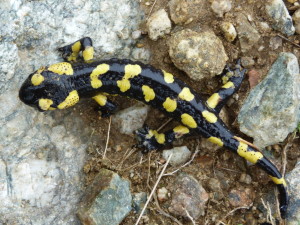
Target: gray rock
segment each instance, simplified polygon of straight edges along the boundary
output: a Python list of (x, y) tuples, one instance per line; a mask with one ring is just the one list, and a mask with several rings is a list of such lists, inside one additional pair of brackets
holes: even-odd
[(195, 178), (190, 175), (184, 174), (180, 174), (177, 178), (176, 182), (174, 186), (174, 191), (172, 195), (171, 206), (170, 204), (169, 210), (172, 214), (187, 217), (186, 210), (192, 218), (196, 219), (205, 214), (205, 205), (208, 200), (208, 194), (199, 182)]
[(260, 36), (258, 32), (255, 27), (252, 26), (245, 15), (243, 14), (239, 14), (237, 17), (237, 27), (236, 27), (238, 34), (238, 36), (242, 52), (246, 52), (250, 50), (256, 45), (260, 38)]
[(191, 153), (187, 146), (181, 146), (179, 147), (175, 147), (171, 149), (167, 150), (164, 150), (162, 154), (163, 157), (166, 161), (169, 157), (171, 153), (172, 155), (172, 156), (170, 160), (170, 164), (174, 166), (176, 166), (184, 163), (187, 162), (191, 155)]
[(120, 57), (128, 57), (131, 51), (128, 47), (136, 42), (130, 39), (128, 34), (137, 29), (143, 15), (136, 0), (121, 0), (115, 1), (105, 0), (97, 1), (93, 0), (88, 2), (65, 0), (47, 0), (43, 1), (2, 1), (0, 8), (0, 62), (0, 136), (1, 140), (0, 149), (0, 224), (52, 224), (75, 225), (80, 223), (75, 213), (77, 209), (78, 202), (83, 192), (83, 180), (82, 168), (85, 160), (87, 144), (92, 132), (87, 124), (83, 124), (80, 114), (72, 109), (44, 113), (40, 113), (25, 105), (18, 100), (18, 89), (27, 76), (41, 66), (51, 64), (62, 60), (55, 49), (87, 35), (94, 39), (96, 57), (116, 55)]
[(139, 103), (133, 106), (120, 111), (115, 114), (112, 119), (112, 123), (117, 127), (120, 129), (120, 133), (126, 134), (128, 135), (132, 135), (134, 131), (135, 131), (143, 126), (144, 122), (146, 119), (149, 109), (148, 105), (144, 105)]
[(118, 225), (125, 217), (131, 210), (131, 205), (132, 197), (130, 191), (130, 185), (129, 181), (120, 178), (118, 174), (106, 169), (101, 169), (91, 185), (87, 188), (86, 193), (82, 200), (82, 204), (78, 211), (78, 215), (83, 225), (102, 225), (100, 224)]
[(270, 18), (272, 23), (272, 27), (276, 30), (277, 30), (288, 36), (293, 35), (295, 31), (295, 29), (293, 25), (292, 19), (283, 1), (281, 0), (268, 0), (266, 6), (266, 12), (267, 14)]
[[(147, 193), (143, 192), (139, 192), (141, 193), (134, 193), (133, 196), (133, 203), (132, 205), (134, 212), (139, 214), (142, 210), (147, 200)], [(147, 212), (144, 213), (147, 214)]]
[(299, 119), (300, 80), (299, 73), (299, 66), (296, 56), (290, 53), (281, 53), (270, 69), (265, 79), (254, 88), (251, 91), (243, 106), (242, 107), (238, 116), (238, 123), (239, 121), (241, 131), (254, 138), (256, 146), (263, 147), (283, 141), (289, 133), (293, 131), (297, 126)]
[(200, 80), (206, 77), (207, 75), (211, 77), (222, 72), (228, 58), (226, 54), (222, 43), (220, 39), (211, 31), (206, 31), (200, 33), (187, 29), (174, 33), (169, 41), (169, 54), (176, 67), (186, 72), (192, 79), (196, 80)]
[(300, 220), (300, 194), (299, 196), (300, 188), (300, 182), (299, 178), (300, 174), (300, 162), (298, 162), (293, 170), (286, 174), (286, 178), (289, 188), (289, 192), (290, 198), (289, 205), (287, 213), (287, 225), (298, 225)]
[(166, 34), (169, 34), (171, 30), (171, 22), (166, 11), (164, 9), (160, 9), (160, 10), (152, 14), (149, 18), (146, 25), (147, 25), (147, 31), (148, 29), (150, 39), (155, 40), (156, 40), (160, 37), (162, 37)]

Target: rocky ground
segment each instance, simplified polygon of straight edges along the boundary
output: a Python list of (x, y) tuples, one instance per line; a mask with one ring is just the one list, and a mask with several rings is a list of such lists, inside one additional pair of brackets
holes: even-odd
[(37, 2), (7, 1), (2, 5), (0, 16), (4, 26), (0, 26), (1, 78), (0, 91), (1, 107), (0, 120), (1, 124), (0, 165), (0, 223), (8, 224), (79, 224), (92, 218), (100, 224), (135, 224), (144, 205), (168, 159), (171, 151), (173, 155), (139, 224), (256, 224), (267, 222), (274, 224), (282, 223), (277, 210), (274, 186), (265, 173), (225, 149), (214, 145), (199, 137), (192, 137), (177, 141), (165, 150), (145, 155), (132, 146), (137, 143), (132, 132), (146, 123), (152, 128), (167, 129), (177, 123), (170, 121), (164, 114), (126, 98), (111, 97), (119, 106), (119, 111), (111, 118), (103, 118), (94, 110), (95, 104), (91, 100), (83, 101), (71, 109), (41, 114), (16, 101), (18, 88), (27, 75), (40, 66), (62, 61), (54, 50), (64, 44), (72, 42), (84, 36), (90, 36), (94, 39), (96, 54), (99, 58), (118, 57), (139, 60), (172, 73), (183, 80), (206, 98), (222, 85), (221, 79), (217, 76), (228, 62), (233, 63), (240, 59), (243, 66), (248, 69), (247, 76), (238, 92), (226, 104), (220, 116), (237, 135), (249, 141), (254, 141), (287, 177), (291, 198), (286, 224), (298, 224), (300, 220), (299, 205), (299, 127), (299, 99), (300, 95), (299, 64), (300, 5), (298, 1), (264, 0), (179, 0), (135, 1), (119, 0), (117, 14), (110, 0), (85, 2), (53, 1)]

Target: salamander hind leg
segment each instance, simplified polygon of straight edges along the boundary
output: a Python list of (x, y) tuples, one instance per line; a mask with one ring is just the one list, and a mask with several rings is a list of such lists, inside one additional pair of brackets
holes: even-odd
[(218, 113), (219, 113), (222, 108), (230, 97), (238, 90), (241, 84), (246, 72), (246, 69), (243, 69), (240, 64), (240, 59), (233, 70), (227, 65), (222, 74), (221, 73), (223, 84), (223, 85), (219, 90), (209, 97), (206, 103), (210, 108), (215, 110), (217, 114)]
[(162, 148), (166, 145), (171, 144), (174, 140), (186, 135), (190, 133), (190, 131), (187, 127), (180, 125), (172, 129), (167, 131), (164, 133), (159, 133), (155, 130), (150, 129), (146, 124), (144, 127), (140, 129), (135, 132), (137, 137), (138, 143), (138, 147), (144, 148), (143, 149), (142, 153), (146, 153), (152, 150), (157, 150)]
[(73, 61), (77, 61), (79, 57), (79, 54), (82, 50), (82, 57), (85, 62), (86, 62), (93, 59), (94, 50), (91, 38), (87, 37), (85, 37), (71, 44), (58, 48), (58, 51), (61, 52), (63, 59), (66, 61), (72, 62)]

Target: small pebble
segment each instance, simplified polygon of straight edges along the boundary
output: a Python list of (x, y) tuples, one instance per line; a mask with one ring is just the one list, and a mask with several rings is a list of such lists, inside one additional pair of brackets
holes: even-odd
[(234, 41), (237, 35), (237, 33), (235, 28), (232, 23), (226, 22), (222, 22), (221, 27), (221, 29), (224, 33), (226, 39), (230, 42)]
[(158, 189), (157, 194), (158, 200), (161, 202), (166, 201), (168, 198), (168, 191), (165, 187), (161, 187), (163, 188)]
[(225, 13), (231, 10), (232, 6), (232, 5), (230, 0), (214, 0), (211, 5), (211, 7), (214, 13), (216, 13), (218, 17), (223, 17), (224, 13)]
[(250, 184), (252, 183), (252, 179), (251, 176), (245, 173), (242, 173), (240, 177), (239, 181), (243, 183)]

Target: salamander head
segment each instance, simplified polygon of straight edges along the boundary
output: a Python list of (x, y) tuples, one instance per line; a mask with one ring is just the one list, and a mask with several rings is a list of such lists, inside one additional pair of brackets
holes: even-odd
[(40, 69), (29, 75), (29, 77), (25, 80), (20, 89), (19, 93), (19, 97), (21, 101), (28, 105), (37, 109), (42, 112), (48, 110), (52, 110), (56, 109), (59, 102), (60, 97), (62, 92), (62, 86), (57, 74), (47, 71), (45, 67), (41, 67)]

